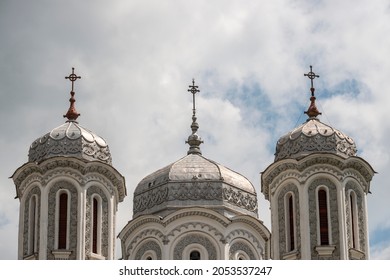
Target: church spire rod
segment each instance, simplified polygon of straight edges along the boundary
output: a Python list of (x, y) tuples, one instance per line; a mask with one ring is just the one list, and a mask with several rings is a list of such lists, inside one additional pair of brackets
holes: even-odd
[(77, 111), (74, 104), (76, 100), (75, 101), (74, 94), (75, 96), (74, 87), (74, 83), (77, 79), (81, 79), (81, 76), (77, 76), (74, 72), (74, 67), (72, 67), (72, 72), (69, 76), (65, 77), (65, 79), (69, 79), (71, 82), (71, 90), (70, 95), (71, 93), (71, 98), (69, 99), (70, 105), (70, 106), (67, 112), (64, 116), (65, 117), (69, 120), (67, 121), (76, 121), (76, 120), (80, 114)]
[(195, 97), (196, 93), (201, 92), (195, 84), (195, 80), (193, 78), (192, 83), (193, 84), (189, 86), (188, 92), (192, 93), (193, 97), (193, 109), (192, 122), (191, 126), (192, 134), (187, 138), (189, 139), (185, 142), (190, 145), (190, 147), (187, 153), (188, 154), (202, 154), (199, 146), (203, 142), (199, 136), (197, 135), (197, 131), (199, 127), (196, 116), (196, 108)]
[(313, 79), (321, 77), (312, 71), (312, 65), (310, 65), (310, 71), (306, 74), (303, 75), (306, 76), (311, 80), (311, 89), (310, 87), (311, 95), (310, 100), (311, 102), (309, 107), (307, 111), (303, 112), (309, 116), (309, 118), (315, 118), (319, 115), (321, 115), (321, 112), (319, 112), (316, 106), (315, 102), (316, 98), (314, 95), (315, 91)]
[(192, 80), (192, 85), (189, 85), (188, 93), (189, 92), (191, 92), (193, 96), (193, 116), (197, 115), (196, 114), (196, 108), (195, 97), (196, 93), (200, 92), (201, 91), (197, 88), (199, 87), (195, 85), (195, 82), (193, 78)]

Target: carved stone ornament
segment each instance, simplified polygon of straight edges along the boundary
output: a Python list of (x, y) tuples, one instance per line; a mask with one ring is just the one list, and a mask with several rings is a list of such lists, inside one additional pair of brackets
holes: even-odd
[(256, 195), (248, 193), (220, 182), (213, 182), (196, 180), (191, 182), (175, 183), (172, 182), (155, 187), (143, 193), (134, 195), (133, 210), (134, 215), (150, 213), (161, 210), (170, 206), (180, 207), (180, 205), (185, 206), (194, 205), (192, 206), (206, 205), (210, 204), (216, 207), (226, 207), (225, 202), (235, 207), (240, 208), (252, 213), (257, 214), (258, 205)]
[(356, 146), (354, 142), (351, 138), (339, 131), (321, 122), (316, 118), (309, 118), (305, 123), (291, 131), (279, 139), (277, 143), (275, 157), (275, 161), (287, 158), (299, 158), (312, 153), (325, 152), (337, 154), (345, 158), (356, 155)]
[(75, 121), (67, 121), (66, 123), (54, 129), (50, 132), (39, 138), (32, 143), (29, 150), (29, 162), (40, 162), (48, 158), (58, 156), (69, 156), (81, 158), (91, 161), (96, 160), (112, 165), (112, 160), (109, 148), (105, 140), (88, 130), (82, 127)]
[(199, 244), (203, 246), (207, 251), (209, 260), (216, 260), (217, 258), (217, 251), (215, 247), (210, 240), (206, 237), (200, 234), (190, 234), (185, 236), (175, 245), (173, 259), (176, 260), (181, 260), (184, 258), (182, 257), (184, 249), (188, 246), (192, 244)]
[(269, 166), (267, 168), (261, 175), (261, 190), (267, 200), (269, 197), (282, 182), (288, 179), (293, 179), (303, 185), (309, 177), (315, 174), (322, 173), (334, 176), (338, 181), (342, 181), (349, 177), (356, 179), (363, 188), (364, 192), (368, 193), (370, 188), (370, 182), (375, 172), (369, 164), (361, 158), (353, 156), (345, 159), (337, 155), (323, 153), (319, 154), (312, 154), (298, 160), (296, 159), (286, 159), (275, 162)]
[(234, 259), (234, 255), (239, 252), (245, 252), (245, 253), (249, 258), (251, 260), (255, 260), (257, 259), (254, 254), (250, 248), (247, 244), (243, 242), (237, 241), (231, 246), (230, 245), (229, 254), (229, 259), (232, 260)]
[(88, 161), (88, 162), (75, 158), (57, 157), (46, 160), (38, 164), (30, 162), (25, 164), (15, 171), (15, 173), (11, 176), (15, 184), (18, 197), (22, 197), (26, 189), (31, 183), (36, 182), (43, 186), (47, 185), (53, 178), (65, 176), (69, 177), (77, 181), (80, 185), (84, 185), (90, 181), (97, 181), (103, 184), (112, 195), (118, 195), (118, 202), (122, 202), (126, 194), (126, 190), (123, 176), (115, 169), (111, 166), (101, 162), (95, 161)]
[(154, 251), (156, 255), (158, 261), (162, 259), (162, 252), (160, 247), (155, 241), (149, 240), (151, 241), (148, 241), (143, 244), (142, 244), (141, 248), (139, 248), (134, 258), (136, 260), (141, 260), (142, 256), (148, 251)]

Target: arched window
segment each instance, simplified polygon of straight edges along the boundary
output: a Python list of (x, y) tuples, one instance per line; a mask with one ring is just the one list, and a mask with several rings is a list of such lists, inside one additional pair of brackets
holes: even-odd
[(358, 249), (358, 231), (359, 233), (358, 226), (358, 216), (357, 209), (356, 196), (355, 192), (351, 191), (349, 195), (350, 213), (351, 236), (352, 249), (353, 248)]
[(37, 235), (38, 225), (38, 211), (37, 207), (38, 203), (37, 202), (37, 197), (38, 196), (34, 195), (30, 198), (29, 208), (29, 212), (28, 241), (28, 250), (29, 254), (32, 254), (36, 252), (37, 246), (37, 241), (38, 233)]
[(287, 233), (286, 231), (288, 251), (293, 251), (295, 248), (295, 221), (294, 202), (294, 198), (293, 196), (291, 193), (287, 194), (286, 205), (286, 227)]
[(101, 233), (101, 203), (100, 199), (96, 196), (94, 196), (92, 200), (92, 229), (92, 253), (99, 254), (100, 254), (100, 247), (101, 241), (100, 243)]
[(199, 251), (195, 250), (194, 250), (190, 252), (190, 260), (201, 260), (201, 255)]
[(59, 197), (58, 226), (58, 249), (67, 249), (67, 241), (68, 221), (68, 195), (66, 192), (62, 192)]
[(320, 237), (320, 245), (329, 245), (329, 234), (328, 213), (328, 209), (327, 194), (326, 190), (322, 189), (321, 188), (318, 192), (318, 215), (319, 219)]

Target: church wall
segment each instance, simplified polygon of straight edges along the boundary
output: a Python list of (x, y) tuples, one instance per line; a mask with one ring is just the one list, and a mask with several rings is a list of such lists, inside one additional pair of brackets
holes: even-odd
[(21, 212), (23, 217), (21, 221), (20, 229), (22, 238), (23, 238), (21, 251), (23, 255), (18, 258), (30, 258), (30, 257), (34, 259), (38, 257), (38, 253), (40, 246), (40, 232), (41, 192), (40, 188), (37, 184), (33, 184), (30, 188), (27, 189), (25, 194), (21, 203)]

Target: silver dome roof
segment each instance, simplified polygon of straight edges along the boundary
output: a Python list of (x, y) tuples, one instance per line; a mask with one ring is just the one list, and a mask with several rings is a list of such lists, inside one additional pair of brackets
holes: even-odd
[(298, 159), (303, 157), (312, 153), (322, 152), (333, 153), (341, 156), (345, 158), (356, 155), (356, 146), (354, 140), (345, 134), (334, 128), (321, 122), (316, 117), (311, 117), (303, 124), (289, 132), (278, 140), (276, 147), (275, 162), (287, 158), (291, 158)]
[(94, 133), (82, 127), (75, 120), (69, 120), (61, 126), (55, 128), (33, 142), (30, 147), (29, 152), (29, 162), (40, 162), (46, 159), (57, 156), (67, 156), (76, 157), (90, 161), (97, 160), (111, 165), (112, 160), (108, 145), (105, 140)]
[(187, 207), (202, 206), (214, 209), (224, 213), (235, 213), (248, 214), (253, 216), (257, 216), (257, 200), (255, 188), (249, 180), (240, 174), (229, 169), (196, 153), (191, 153), (186, 156), (171, 164), (161, 169), (156, 171), (142, 179), (134, 191), (134, 202), (133, 206), (134, 216), (160, 213), (163, 215), (174, 209)]

